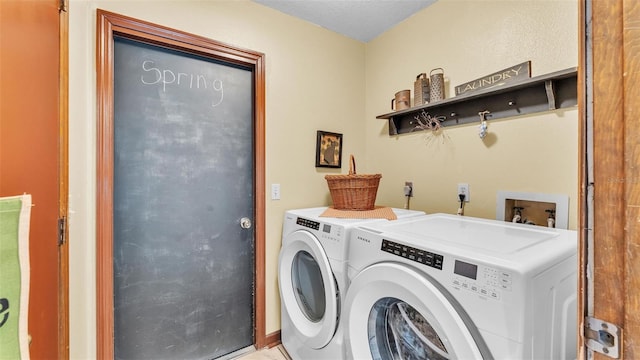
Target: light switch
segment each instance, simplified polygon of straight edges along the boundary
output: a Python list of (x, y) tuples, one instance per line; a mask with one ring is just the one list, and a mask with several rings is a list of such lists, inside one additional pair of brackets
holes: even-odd
[(271, 199), (274, 200), (280, 200), (280, 184), (272, 184), (271, 189)]

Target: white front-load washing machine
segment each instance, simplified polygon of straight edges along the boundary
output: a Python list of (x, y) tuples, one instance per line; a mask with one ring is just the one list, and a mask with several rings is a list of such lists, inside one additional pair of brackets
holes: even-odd
[(433, 214), (417, 218), (398, 221), (392, 224), (367, 224), (352, 230), (348, 263), (351, 282), (346, 296), (343, 321), (346, 355), (348, 359), (488, 359), (533, 360), (574, 359), (576, 354), (577, 233), (573, 231), (444, 214)]
[[(339, 328), (342, 304), (348, 285), (346, 265), (349, 235), (352, 228), (358, 225), (394, 222), (384, 219), (350, 219), (323, 217), (319, 216), (328, 208), (321, 207), (286, 211), (284, 216), (282, 246), (279, 257), (278, 275), (281, 300), (281, 342), (293, 360), (309, 360), (307, 359), (338, 360), (344, 358), (344, 345), (342, 332)], [(398, 219), (424, 215), (424, 212), (400, 209), (392, 209)]]

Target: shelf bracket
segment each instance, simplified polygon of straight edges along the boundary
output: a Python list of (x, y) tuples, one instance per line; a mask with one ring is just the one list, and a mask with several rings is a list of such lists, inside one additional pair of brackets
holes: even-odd
[(398, 131), (396, 126), (395, 121), (393, 117), (392, 117), (388, 119), (389, 129), (389, 135), (398, 135)]
[(554, 110), (558, 107), (556, 107), (555, 91), (554, 83), (552, 80), (546, 80), (545, 83), (545, 88), (548, 100), (549, 110)]

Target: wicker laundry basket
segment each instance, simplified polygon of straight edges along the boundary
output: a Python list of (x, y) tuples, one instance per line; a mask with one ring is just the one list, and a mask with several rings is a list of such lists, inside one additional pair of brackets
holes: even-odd
[(381, 174), (365, 175), (356, 174), (355, 158), (350, 154), (349, 171), (349, 175), (325, 175), (332, 198), (334, 208), (340, 210), (352, 210), (363, 211), (375, 209), (375, 202)]

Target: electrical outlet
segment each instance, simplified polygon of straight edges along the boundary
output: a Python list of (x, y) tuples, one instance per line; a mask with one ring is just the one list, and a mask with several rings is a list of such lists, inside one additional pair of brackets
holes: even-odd
[(469, 184), (465, 183), (459, 183), (457, 187), (458, 188), (457, 193), (458, 197), (457, 198), (458, 202), (460, 198), (459, 197), (460, 195), (464, 195), (465, 197), (465, 202), (469, 202), (470, 200)]
[(272, 184), (271, 187), (271, 199), (274, 200), (280, 200), (280, 196), (281, 192), (280, 191), (280, 184)]
[(404, 191), (404, 195), (407, 196), (412, 197), (413, 195), (413, 183), (408, 181), (405, 182)]

